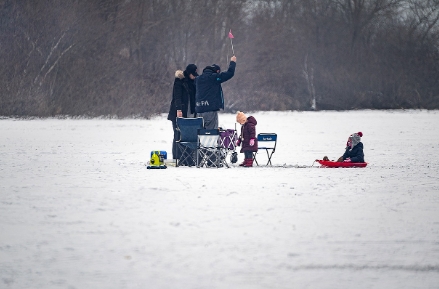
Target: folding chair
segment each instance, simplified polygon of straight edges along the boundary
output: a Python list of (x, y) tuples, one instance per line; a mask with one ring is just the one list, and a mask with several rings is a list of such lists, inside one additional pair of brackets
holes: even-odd
[[(261, 150), (265, 150), (267, 154), (268, 160), (267, 165), (272, 165), (271, 161), (272, 155), (275, 151), (277, 142), (277, 134), (275, 133), (261, 133), (257, 135), (258, 145), (258, 151)], [(253, 154), (253, 159), (259, 167), (258, 161), (257, 163), (256, 156), (257, 152)]]
[(196, 157), (198, 138), (198, 129), (203, 128), (204, 125), (203, 118), (199, 117), (197, 118), (177, 118), (176, 124), (178, 129), (180, 133), (180, 139), (176, 142), (179, 155), (176, 159), (176, 167), (181, 166), (195, 166), (197, 157)]
[(220, 143), (220, 134), (219, 129), (199, 129), (198, 132), (197, 162), (197, 167), (214, 167), (218, 168), (224, 165), (228, 167), (227, 163), (225, 161), (225, 156), (222, 147)]

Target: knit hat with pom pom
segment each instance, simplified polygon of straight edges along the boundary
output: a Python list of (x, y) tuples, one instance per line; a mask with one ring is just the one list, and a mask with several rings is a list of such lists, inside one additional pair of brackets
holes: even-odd
[(361, 132), (357, 132), (359, 133), (354, 133), (349, 137), (351, 141), (351, 148), (355, 147), (360, 141), (361, 143), (361, 138), (363, 135), (363, 133)]
[(238, 110), (236, 117), (236, 121), (241, 124), (241, 125), (245, 123), (247, 119), (247, 117), (243, 112), (239, 111)]

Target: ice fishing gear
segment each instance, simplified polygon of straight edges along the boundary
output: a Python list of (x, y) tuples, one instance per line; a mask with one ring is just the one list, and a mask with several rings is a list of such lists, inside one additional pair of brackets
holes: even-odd
[(233, 41), (232, 40), (234, 37), (231, 31), (231, 28), (228, 35), (229, 39), (230, 37), (231, 44), (233, 55), (235, 55), (233, 45)]
[(166, 169), (167, 167), (164, 163), (165, 159), (167, 159), (167, 152), (165, 151), (151, 151), (151, 154), (149, 164), (147, 167), (147, 169)]
[(237, 152), (233, 152), (230, 157), (231, 164), (232, 163), (236, 163), (238, 161), (238, 157)]

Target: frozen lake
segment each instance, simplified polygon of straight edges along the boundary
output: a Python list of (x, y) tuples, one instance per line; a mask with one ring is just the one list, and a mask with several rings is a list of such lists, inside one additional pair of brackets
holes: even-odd
[[(273, 155), (273, 167), (240, 168), (236, 166), (218, 169), (171, 167), (165, 170), (146, 170), (151, 149), (171, 151), (172, 127), (164, 115), (150, 120), (66, 119), (0, 119), (0, 288), (99, 288), (210, 289), (237, 288), (241, 289), (318, 288), (439, 288), (439, 111), (403, 111), (297, 112), (256, 112), (252, 114), (258, 121), (257, 132), (275, 132), (279, 135), (277, 152)], [(337, 169), (321, 168), (312, 162), (326, 155), (332, 159), (340, 157), (349, 134), (362, 130), (367, 168)], [(234, 114), (220, 114), (220, 126), (234, 128)]]

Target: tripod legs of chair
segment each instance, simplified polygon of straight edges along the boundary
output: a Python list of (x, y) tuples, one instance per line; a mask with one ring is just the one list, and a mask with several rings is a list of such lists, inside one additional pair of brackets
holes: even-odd
[[(272, 149), (270, 154), (269, 149), (264, 148), (267, 154), (267, 156), (268, 160), (266, 165), (268, 166), (269, 165), (271, 166), (272, 164), (271, 159), (274, 152), (274, 149), (273, 151)], [(256, 156), (257, 152), (254, 152), (253, 155), (253, 161), (257, 163), (256, 164), (258, 167), (259, 165), (257, 161)]]
[(266, 151), (268, 159), (267, 166), (270, 165), (272, 165), (271, 160), (274, 150), (270, 151), (272, 152), (270, 154), (268, 149), (266, 149)]
[(214, 167), (218, 168), (224, 166), (229, 167), (226, 161), (225, 160), (225, 155), (221, 149), (219, 148), (200, 148), (197, 152), (197, 167)]
[(257, 163), (256, 156), (257, 152), (254, 152), (253, 155), (253, 161), (257, 164), (255, 165), (259, 166), (258, 161)]
[(195, 166), (196, 164), (196, 144), (192, 144), (190, 143), (186, 145), (180, 145), (179, 148), (181, 149), (181, 153), (179, 157), (179, 158), (176, 159), (176, 167), (181, 166)]

